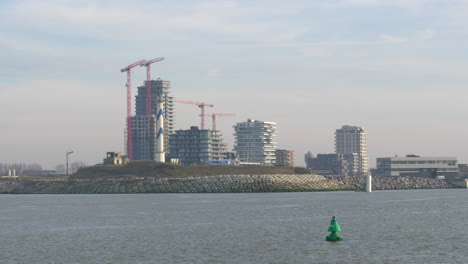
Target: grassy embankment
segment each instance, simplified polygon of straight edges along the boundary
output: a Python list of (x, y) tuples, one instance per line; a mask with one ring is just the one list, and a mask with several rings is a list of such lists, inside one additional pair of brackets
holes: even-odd
[(227, 175), (255, 175), (278, 174), (311, 174), (309, 170), (299, 167), (278, 167), (256, 166), (238, 166), (228, 165), (224, 166), (207, 164), (184, 166), (173, 164), (150, 161), (135, 161), (122, 165), (97, 165), (81, 169), (76, 173), (71, 176), (71, 178), (91, 179), (98, 178), (121, 178), (144, 177), (164, 178), (177, 177), (191, 177), (204, 176)]

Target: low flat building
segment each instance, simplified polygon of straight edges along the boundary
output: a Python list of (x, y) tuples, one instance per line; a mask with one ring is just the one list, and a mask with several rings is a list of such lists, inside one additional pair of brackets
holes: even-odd
[(439, 177), (458, 177), (459, 170), (456, 157), (422, 157), (415, 155), (408, 155), (405, 157), (391, 157), (377, 158), (377, 171), (376, 169), (377, 176), (405, 176), (428, 177), (434, 178)]

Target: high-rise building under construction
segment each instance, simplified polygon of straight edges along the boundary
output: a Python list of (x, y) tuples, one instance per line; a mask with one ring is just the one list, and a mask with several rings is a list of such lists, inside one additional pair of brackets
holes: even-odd
[(157, 80), (151, 80), (149, 86), (151, 89), (151, 114), (147, 116), (147, 80), (144, 85), (138, 87), (138, 92), (135, 97), (136, 101), (136, 115), (132, 117), (133, 160), (155, 160), (155, 155), (157, 131), (156, 130), (157, 102), (163, 102), (163, 106), (164, 126), (163, 130), (164, 138), (164, 148), (167, 152), (169, 145), (169, 135), (174, 133), (175, 126), (174, 105), (174, 98), (171, 93), (170, 81), (162, 80), (158, 78)]

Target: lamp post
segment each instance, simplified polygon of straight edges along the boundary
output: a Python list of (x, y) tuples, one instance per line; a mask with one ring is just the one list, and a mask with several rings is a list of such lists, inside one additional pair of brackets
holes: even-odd
[(69, 155), (73, 153), (73, 151), (71, 150), (69, 151), (67, 151), (66, 154), (66, 175), (69, 176)]

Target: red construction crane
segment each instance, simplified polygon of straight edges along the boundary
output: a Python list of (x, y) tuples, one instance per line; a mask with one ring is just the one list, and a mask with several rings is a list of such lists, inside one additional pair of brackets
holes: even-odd
[(210, 114), (206, 114), (205, 116), (211, 116), (212, 118), (212, 130), (216, 130), (216, 117), (219, 116), (236, 116), (236, 114), (232, 113), (214, 113)]
[(201, 102), (188, 101), (184, 100), (176, 100), (177, 103), (180, 103), (198, 105), (201, 109), (201, 115), (200, 113), (201, 121), (201, 128), (202, 130), (205, 129), (205, 107), (214, 107), (214, 105), (213, 104), (209, 104)]
[(151, 113), (151, 87), (150, 83), (151, 79), (151, 64), (157, 62), (164, 60), (164, 57), (160, 57), (145, 62), (139, 66), (143, 67), (143, 66), (147, 68), (147, 73), (146, 92), (146, 111), (147, 115), (150, 115)]
[(126, 85), (127, 89), (127, 155), (129, 160), (131, 161), (133, 157), (132, 146), (132, 134), (131, 113), (131, 76), (132, 68), (136, 67), (140, 65), (146, 61), (147, 60), (141, 60), (129, 65), (121, 70), (121, 72), (127, 72), (127, 81)]

